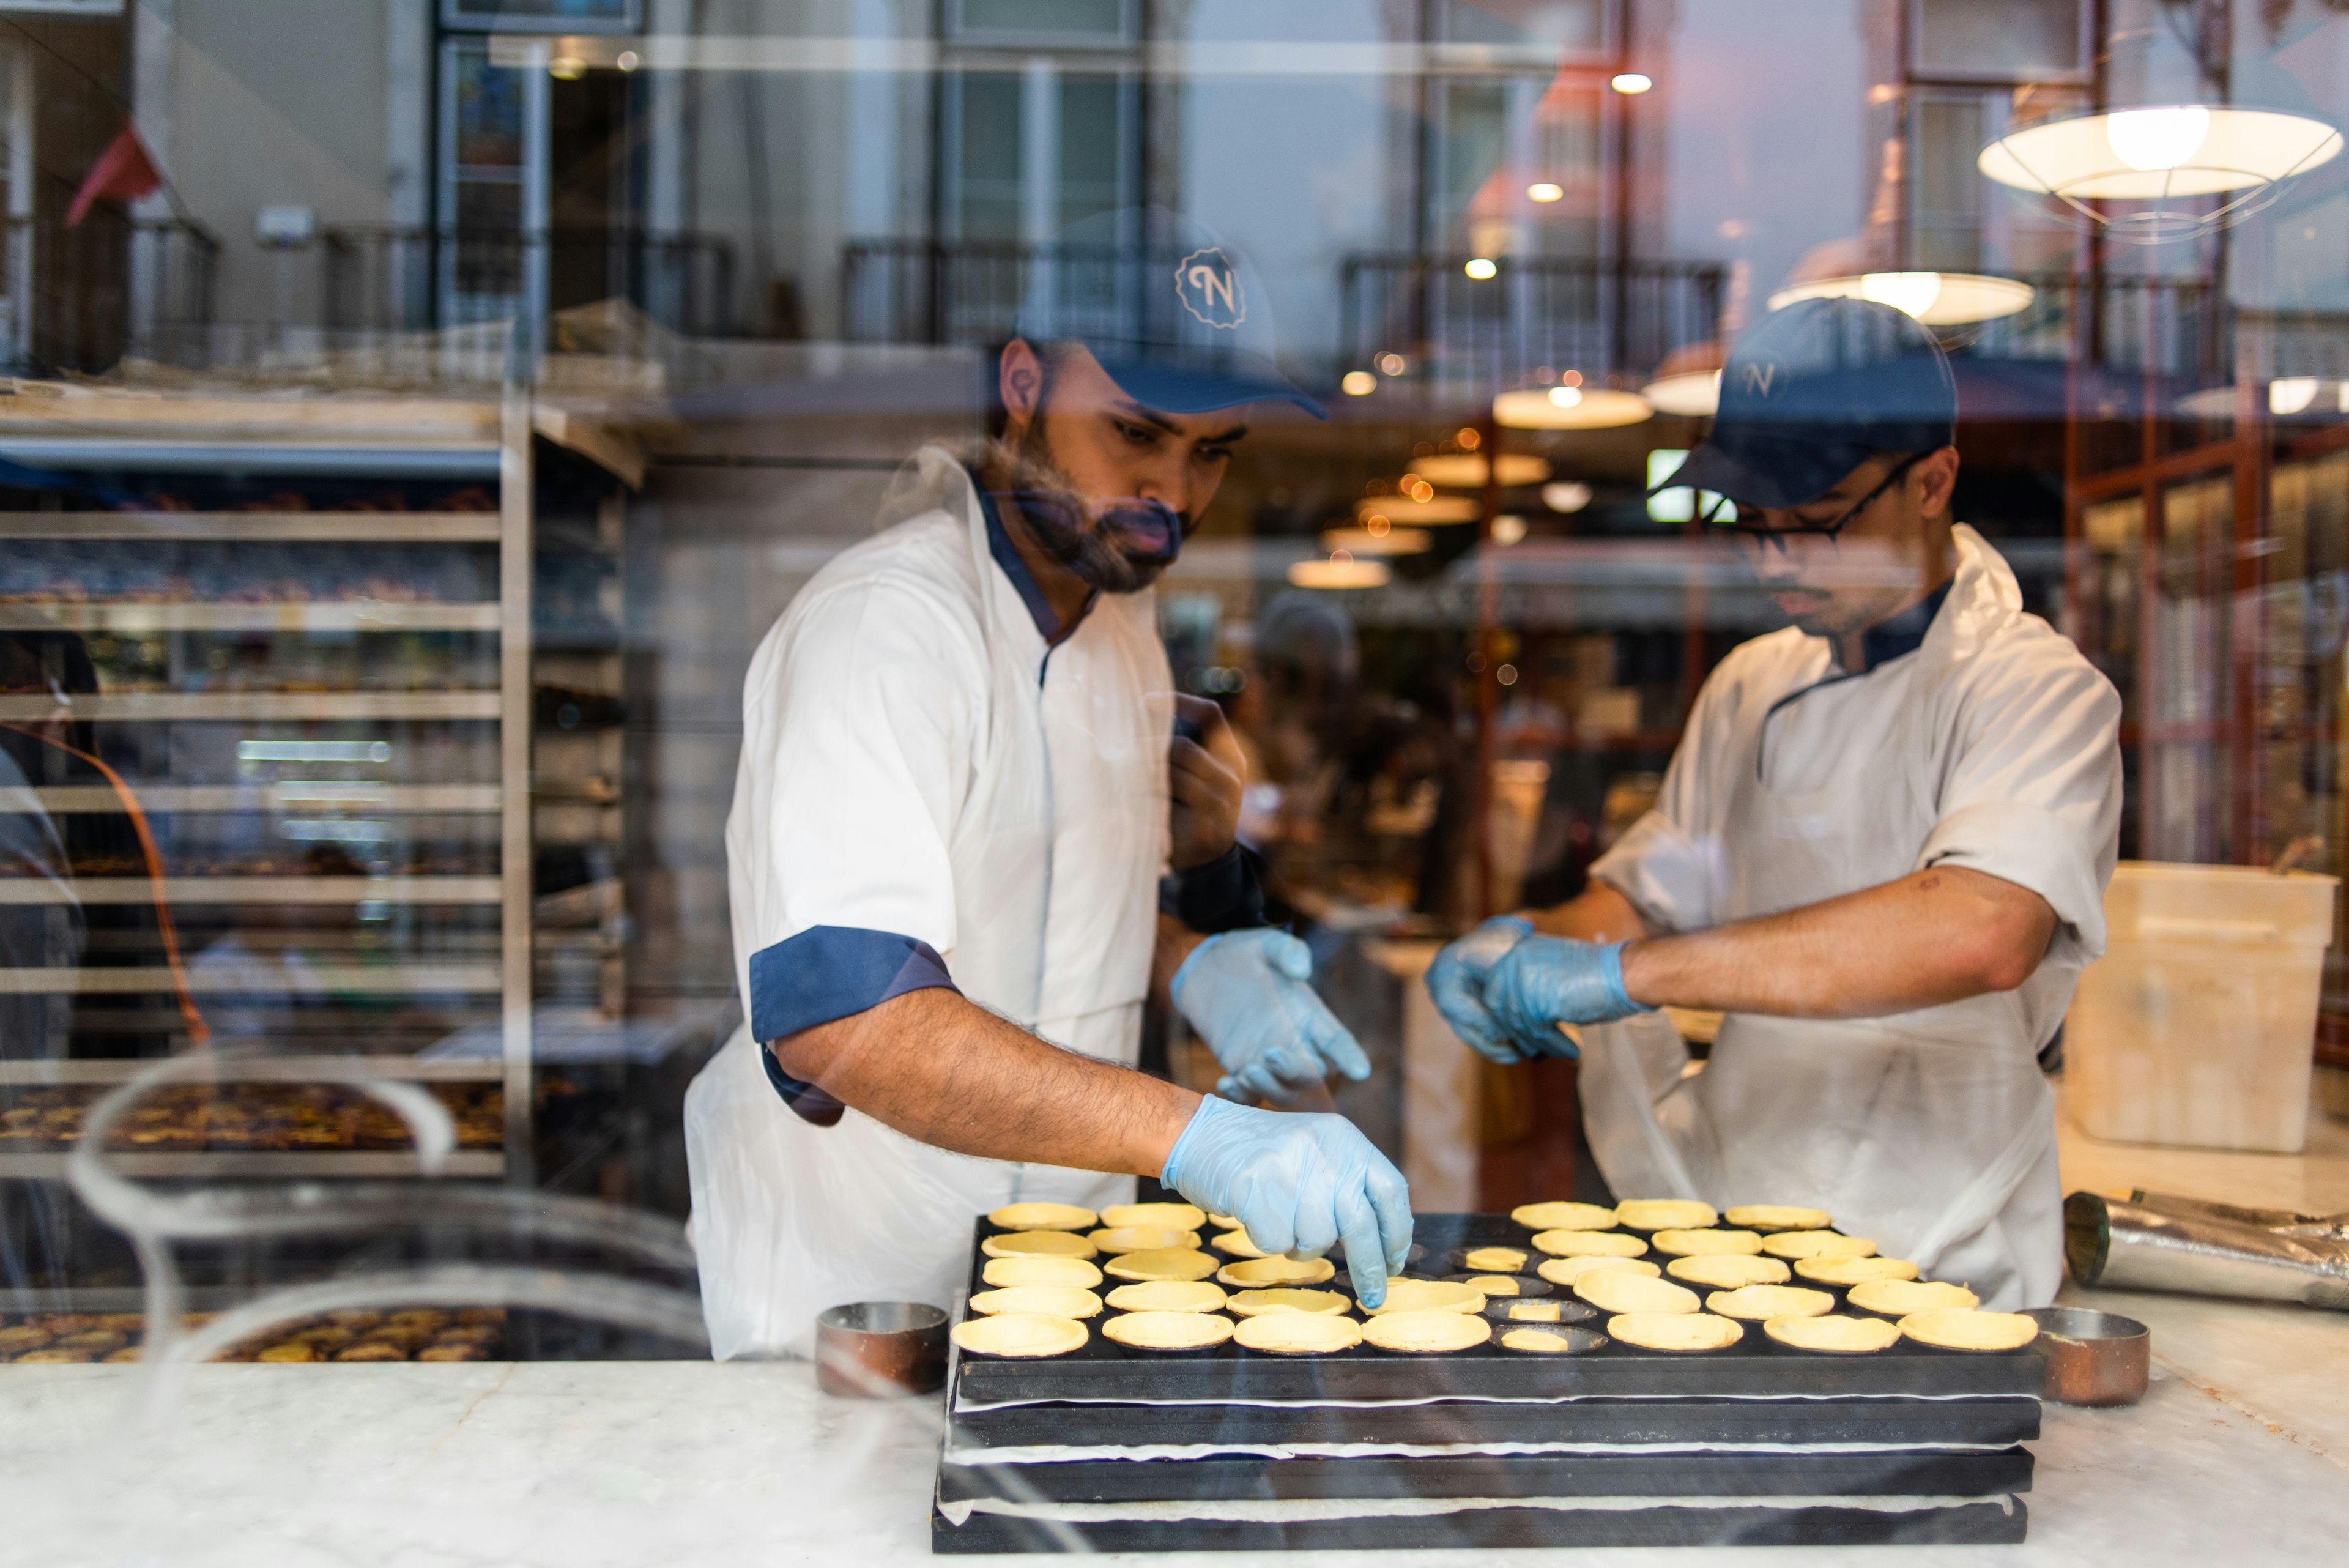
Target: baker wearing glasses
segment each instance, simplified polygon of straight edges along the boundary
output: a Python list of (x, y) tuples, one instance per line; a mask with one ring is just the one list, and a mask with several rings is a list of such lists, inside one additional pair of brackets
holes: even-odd
[[(1827, 298), (1777, 310), (1738, 338), (1726, 364), (1713, 432), (1669, 483), (1718, 495), (1708, 524), (1729, 531), (1790, 626), (1733, 650), (1703, 684), (1656, 804), (1592, 868), (1588, 891), (1559, 907), (1493, 919), (1445, 950), (1429, 974), (1434, 999), (1464, 1041), (1499, 1063), (1578, 1052), (1559, 1024), (1581, 1027), (1584, 1127), (1606, 1180), (1619, 1193), (1813, 1206), (1935, 1278), (1969, 1282), (1990, 1307), (2045, 1304), (2061, 1280), (2062, 1220), (2051, 1094), (2036, 1058), (2054, 1037), (2081, 968), (2103, 950), (2102, 892), (2115, 864), (2122, 794), (2118, 695), (2067, 639), (2024, 608), (2013, 573), (1998, 551), (1953, 515), (1955, 388), (1933, 337), (1903, 312), (1859, 300)], [(1693, 1076), (1664, 1005), (1725, 1012), (1709, 1063)]]

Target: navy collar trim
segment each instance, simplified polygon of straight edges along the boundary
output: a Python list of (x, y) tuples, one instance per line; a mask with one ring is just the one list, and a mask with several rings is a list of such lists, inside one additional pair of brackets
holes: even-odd
[(1949, 595), (1955, 578), (1951, 579), (1922, 600), (1880, 624), (1868, 628), (1861, 634), (1863, 672), (1919, 649)]
[(971, 477), (984, 517), (990, 555), (1020, 597), (1040, 635), (1048, 645), (1056, 645), (1072, 632), (1084, 617), (1064, 627), (1008, 535), (995, 499), (975, 470)]

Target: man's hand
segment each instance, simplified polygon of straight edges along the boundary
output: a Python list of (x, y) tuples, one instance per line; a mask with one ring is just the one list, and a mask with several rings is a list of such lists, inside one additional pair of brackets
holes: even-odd
[(1532, 923), (1518, 916), (1493, 917), (1439, 952), (1427, 972), (1426, 984), (1439, 1011), (1458, 1035), (1482, 1056), (1506, 1064), (1522, 1059), (1504, 1024), (1491, 1012), (1485, 992), (1487, 976), (1496, 962), (1533, 932)]
[(1525, 1059), (1546, 1055), (1578, 1057), (1578, 1047), (1558, 1030), (1557, 1025), (1609, 1023), (1640, 1011), (1625, 992), (1621, 966), (1622, 943), (1601, 944), (1558, 937), (1529, 936), (1516, 944), (1488, 971), (1483, 988), (1483, 1002)]
[(1303, 942), (1283, 931), (1261, 928), (1215, 935), (1203, 942), (1184, 961), (1170, 985), (1171, 1001), (1204, 1038), (1226, 1074), (1216, 1092), (1230, 1098), (1266, 1098), (1288, 1104), (1298, 1092), (1321, 1083), (1332, 1070), (1358, 1082), (1370, 1076), (1371, 1064), (1361, 1046), (1310, 988), (1311, 954)]
[(1204, 1209), (1239, 1219), (1252, 1241), (1268, 1253), (1314, 1258), (1341, 1242), (1356, 1294), (1373, 1307), (1385, 1300), (1387, 1279), (1406, 1262), (1413, 1229), (1407, 1185), (1399, 1171), (1354, 1126), (1339, 1116), (1294, 1114), (1252, 1109), (1213, 1098), (1204, 1100), (1167, 1157), (1159, 1179)]
[(1177, 715), (1196, 726), (1201, 739), (1195, 742), (1177, 733), (1168, 743), (1172, 826), (1171, 865), (1178, 871), (1216, 861), (1232, 847), (1237, 826), (1245, 777), (1245, 760), (1220, 707), (1211, 701), (1178, 692), (1174, 695)]

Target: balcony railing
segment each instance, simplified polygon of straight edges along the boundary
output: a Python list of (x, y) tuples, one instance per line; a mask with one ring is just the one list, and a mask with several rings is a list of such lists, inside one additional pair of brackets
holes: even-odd
[(1365, 368), (1380, 354), (1402, 355), (1407, 373), (1440, 383), (1487, 387), (1517, 385), (1546, 369), (1636, 382), (1652, 373), (1674, 349), (1712, 339), (1718, 331), (1726, 269), (1713, 263), (1503, 256), (1495, 260), (1493, 276), (1470, 276), (1465, 254), (1364, 254), (1348, 257), (1342, 265), (1340, 353), (1348, 369)]
[(730, 337), (737, 330), (733, 250), (725, 239), (703, 234), (609, 228), (523, 232), (385, 225), (336, 225), (323, 231), (326, 325), (330, 330), (358, 333), (411, 331), (523, 316), (535, 319), (554, 310), (608, 298), (625, 298), (665, 327), (690, 337)]
[(131, 220), (102, 208), (73, 229), (47, 218), (7, 219), (0, 226), (0, 358), (19, 374), (106, 370), (126, 356), (177, 362), (200, 352), (212, 317), (219, 240), (201, 223), (183, 220)]
[(851, 240), (843, 250), (842, 335), (851, 341), (988, 345), (1008, 340), (1038, 266), (1056, 269), (1053, 290), (1061, 317), (1074, 336), (1134, 337), (1147, 311), (1174, 309), (1171, 290), (1149, 285), (1170, 276), (1183, 252), (1136, 246), (1045, 245), (979, 240)]
[(2233, 309), (2215, 283), (2199, 278), (2097, 277), (2062, 274), (2025, 276), (2036, 292), (2032, 304), (2015, 315), (1996, 319), (1961, 335), (1971, 352), (1980, 358), (2047, 361), (2077, 360), (2106, 369), (2191, 379), (2228, 377), (2233, 373)]

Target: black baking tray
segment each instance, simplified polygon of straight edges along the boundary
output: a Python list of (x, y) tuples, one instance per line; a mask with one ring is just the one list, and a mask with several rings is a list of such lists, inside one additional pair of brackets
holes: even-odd
[(2008, 1446), (2038, 1437), (2042, 1407), (2036, 1397), (1755, 1399), (1732, 1398), (1586, 1399), (1552, 1403), (1444, 1402), (1386, 1406), (1037, 1404), (949, 1414), (951, 1449), (1038, 1446), (1133, 1447), (1153, 1445), (1394, 1443), (1416, 1445), (1515, 1442), (1587, 1443), (1630, 1446), (1755, 1444), (1898, 1446), (1907, 1448)]
[(1941, 1450), (1820, 1453), (1679, 1452), (1664, 1455), (1522, 1455), (1268, 1459), (1241, 1454), (1193, 1459), (1113, 1459), (994, 1466), (940, 1465), (937, 1495), (943, 1501), (983, 1497), (1077, 1502), (1187, 1500), (1431, 1497), (1694, 1496), (1902, 1496), (1976, 1497), (2028, 1492), (2033, 1485), (2033, 1455), (2017, 1447), (1988, 1451)]
[(1899, 1511), (1817, 1506), (1795, 1508), (1674, 1506), (1567, 1511), (1515, 1508), (1482, 1509), (1447, 1515), (1267, 1523), (1238, 1521), (1112, 1521), (1049, 1527), (1022, 1519), (975, 1512), (960, 1528), (932, 1512), (932, 1552), (942, 1554), (1081, 1551), (1105, 1552), (1501, 1549), (1617, 1546), (1941, 1544), (2013, 1544), (2024, 1541), (2028, 1513), (2022, 1499), (2011, 1498)]
[[(2044, 1357), (2035, 1347), (1995, 1355), (1939, 1350), (1905, 1341), (1879, 1354), (1850, 1356), (1796, 1351), (1750, 1334), (1743, 1345), (1700, 1355), (1651, 1352), (1615, 1343), (1585, 1355), (1535, 1358), (1490, 1348), (1430, 1356), (1398, 1355), (1365, 1346), (1327, 1356), (1281, 1357), (1254, 1354), (1230, 1343), (1208, 1352), (1171, 1356), (1128, 1351), (1102, 1338), (1097, 1323), (1085, 1348), (1063, 1356), (1028, 1361), (951, 1354), (947, 1384), (957, 1408), (1019, 1401), (1105, 1400), (1321, 1399), (1659, 1397), (1790, 1398), (2033, 1397), (2044, 1386)], [(1532, 1234), (1503, 1214), (1434, 1214), (1416, 1217), (1415, 1237), (1433, 1258), (1463, 1246), (1526, 1242)], [(985, 1289), (978, 1241), (1001, 1232), (981, 1220), (976, 1229), (968, 1290)], [(1103, 1293), (1123, 1282), (1104, 1280)]]

